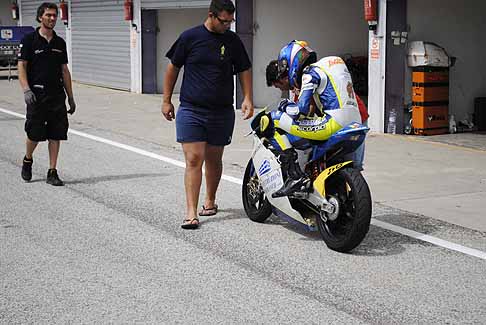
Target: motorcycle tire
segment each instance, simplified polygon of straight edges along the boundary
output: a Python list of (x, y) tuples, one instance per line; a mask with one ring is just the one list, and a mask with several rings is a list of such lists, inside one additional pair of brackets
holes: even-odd
[(247, 215), (252, 221), (262, 223), (271, 215), (272, 211), (271, 205), (261, 187), (259, 184), (259, 179), (254, 168), (252, 160), (250, 160), (247, 165), (244, 176), (243, 180), (242, 189), (242, 198), (244, 209)]
[(371, 220), (372, 208), (371, 194), (368, 186), (362, 174), (356, 169), (347, 167), (339, 170), (328, 179), (325, 186), (327, 199), (334, 198), (338, 200), (339, 204), (339, 213), (332, 221), (327, 214), (328, 219), (325, 222), (320, 216), (316, 216), (316, 220), (320, 234), (328, 247), (333, 250), (340, 252), (349, 252), (362, 242), (369, 230)]

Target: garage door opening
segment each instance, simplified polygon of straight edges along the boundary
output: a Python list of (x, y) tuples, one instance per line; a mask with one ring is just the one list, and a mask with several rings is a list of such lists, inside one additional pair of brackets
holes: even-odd
[[(207, 16), (207, 8), (188, 8), (184, 9), (171, 9), (149, 10), (142, 10), (142, 93), (154, 93), (161, 94), (163, 87), (163, 79), (169, 60), (164, 56), (182, 32), (188, 29), (196, 26), (202, 24)], [(177, 82), (174, 88), (174, 94), (179, 93), (182, 80), (183, 69), (181, 69)]]
[(267, 88), (265, 80), (265, 68), (270, 60), (276, 59), (281, 48), (293, 39), (306, 40), (317, 53), (319, 58), (333, 55), (337, 55), (350, 60), (350, 69), (355, 75), (357, 89), (362, 98), (366, 100), (367, 92), (367, 80), (368, 26), (363, 16), (363, 2), (359, 0), (344, 1), (336, 0), (321, 1), (317, 0), (294, 1), (288, 0), (266, 0), (262, 1), (255, 1), (254, 11), (253, 46), (253, 70), (254, 104), (259, 107), (263, 107), (270, 103), (278, 100), (282, 93), (274, 88)]

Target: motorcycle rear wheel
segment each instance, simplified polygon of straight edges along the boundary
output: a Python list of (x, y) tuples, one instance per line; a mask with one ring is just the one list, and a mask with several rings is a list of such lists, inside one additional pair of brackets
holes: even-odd
[(266, 197), (255, 170), (252, 160), (250, 160), (247, 165), (243, 179), (242, 190), (242, 198), (244, 209), (248, 217), (253, 221), (262, 223), (272, 214), (272, 208), (270, 203)]
[(371, 195), (367, 184), (363, 176), (358, 170), (347, 167), (339, 170), (326, 181), (326, 195), (328, 200), (332, 198), (337, 200), (339, 204), (339, 214), (332, 219), (326, 212), (327, 221), (324, 221), (320, 216), (316, 216), (316, 220), (320, 234), (328, 247), (333, 250), (340, 252), (349, 252), (361, 243), (369, 230), (371, 219), (372, 210)]

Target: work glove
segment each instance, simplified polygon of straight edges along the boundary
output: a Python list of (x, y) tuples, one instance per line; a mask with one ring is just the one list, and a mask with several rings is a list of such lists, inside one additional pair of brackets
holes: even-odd
[(33, 105), (35, 104), (37, 100), (35, 95), (32, 90), (28, 89), (29, 90), (24, 91), (24, 99), (26, 104), (29, 105)]
[(70, 97), (72, 98), (68, 98), (68, 103), (70, 107), (70, 108), (67, 112), (72, 115), (75, 111), (76, 109), (76, 105), (74, 99), (74, 98)]

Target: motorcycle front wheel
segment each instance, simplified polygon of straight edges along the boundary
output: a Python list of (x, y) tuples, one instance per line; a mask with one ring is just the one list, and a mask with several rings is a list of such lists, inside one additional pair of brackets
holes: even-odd
[(367, 184), (363, 176), (358, 170), (351, 168), (344, 168), (337, 171), (327, 180), (325, 185), (326, 193), (326, 198), (338, 208), (333, 214), (325, 213), (325, 219), (318, 215), (316, 219), (319, 231), (327, 246), (331, 249), (340, 252), (349, 252), (361, 243), (369, 230), (372, 211), (371, 195)]
[(244, 209), (248, 217), (253, 221), (262, 223), (271, 215), (272, 211), (271, 205), (266, 196), (260, 184), (260, 181), (256, 173), (252, 160), (250, 160), (247, 165), (243, 179), (242, 190), (242, 198)]

